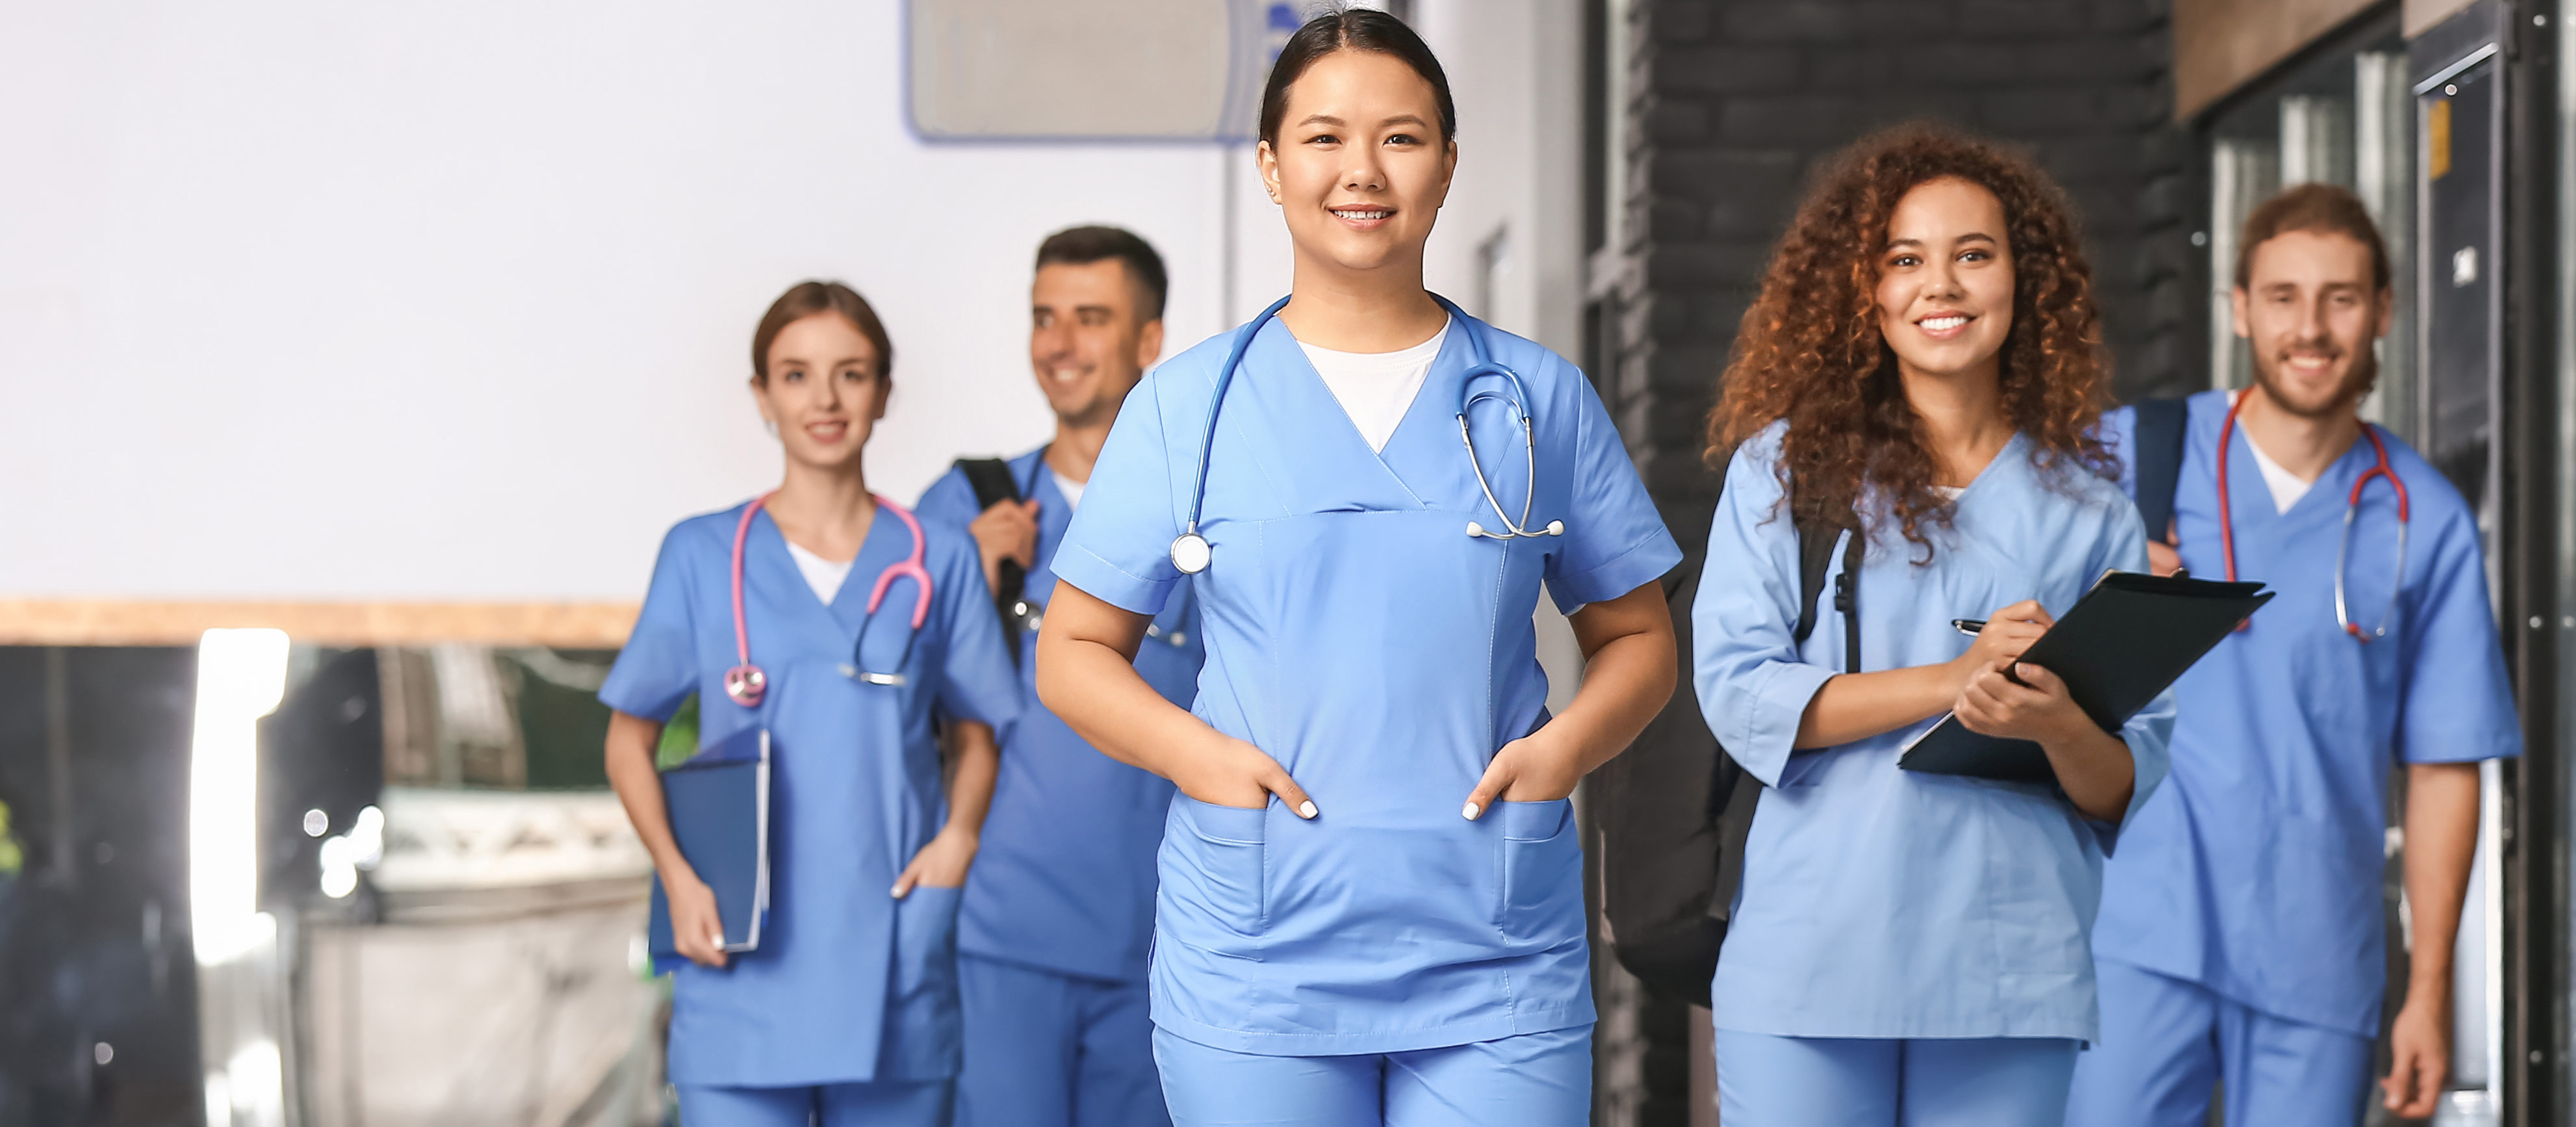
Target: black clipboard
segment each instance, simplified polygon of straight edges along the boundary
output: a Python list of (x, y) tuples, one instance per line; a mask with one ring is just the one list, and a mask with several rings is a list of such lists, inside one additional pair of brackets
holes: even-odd
[[(758, 950), (769, 897), (768, 825), (770, 770), (769, 730), (756, 724), (743, 729), (661, 774), (667, 815), (678, 848), (696, 874), (715, 893), (726, 952), (738, 953)], [(653, 884), (648, 929), (648, 951), (657, 973), (666, 973), (688, 963), (675, 945), (665, 890), (657, 874)]]
[[(2104, 730), (2114, 732), (2274, 596), (2256, 582), (2223, 582), (2110, 571), (2019, 659), (2050, 670), (2065, 682), (2074, 701)], [(2039, 743), (1970, 732), (1953, 714), (1948, 715), (1905, 746), (1898, 763), (1905, 770), (2023, 782), (2055, 782), (2055, 774)]]

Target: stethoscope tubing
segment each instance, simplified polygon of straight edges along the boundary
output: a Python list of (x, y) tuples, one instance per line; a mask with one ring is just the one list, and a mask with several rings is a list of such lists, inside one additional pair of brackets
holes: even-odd
[[(1529, 528), (1530, 510), (1535, 498), (1535, 437), (1526, 384), (1514, 369), (1493, 360), (1472, 322), (1455, 304), (1437, 294), (1431, 295), (1467, 337), (1471, 364), (1461, 380), (1462, 398), (1456, 417), (1471, 469), (1503, 530), (1486, 530), (1479, 520), (1467, 523), (1469, 537), (1505, 540), (1531, 536), (1564, 534), (1563, 521), (1551, 521), (1545, 528)], [(1498, 375), (1511, 383), (1509, 403), (1523, 430), (1526, 457), (1524, 505), (1518, 521), (1505, 509), (1483, 469), (1469, 425), (1468, 412), (1480, 400), (1506, 398), (1498, 392), (1469, 390), (1477, 380)], [(1176, 568), (1189, 575), (1206, 569), (1210, 554), (1200, 531), (1214, 437), (1228, 389), (1244, 357), (1260, 330), (1293, 299), (1293, 294), (1271, 304), (1238, 331), (1219, 374), (1206, 415), (1194, 478), (1192, 498), (1184, 533), (1173, 542), (1172, 555)]]
[[(906, 680), (900, 670), (908, 660), (931, 603), (932, 579), (926, 568), (926, 539), (919, 521), (909, 510), (878, 495), (871, 495), (881, 510), (893, 512), (910, 533), (912, 545), (907, 558), (885, 568), (874, 581), (853, 652), (852, 664), (843, 669), (850, 677), (872, 684), (898, 686)], [(725, 672), (723, 682), (727, 697), (746, 709), (761, 705), (768, 680), (764, 670), (751, 661), (748, 646), (743, 570), (748, 533), (754, 517), (776, 491), (769, 491), (748, 502), (739, 518), (729, 560), (730, 598), (738, 664)], [(866, 635), (894, 581), (906, 578), (914, 580), (918, 588), (902, 657), (895, 673), (871, 673), (858, 664)]]
[(1219, 375), (1207, 413), (1194, 478), (1193, 497), (1184, 536), (1196, 536), (1201, 519), (1215, 432), (1230, 385), (1243, 357), (1260, 330), (1293, 299), (1293, 294), (1279, 299), (1266, 308), (1238, 332)]
[[(2378, 427), (2365, 421), (2360, 425), (2376, 456), (2376, 464), (2357, 478), (2349, 492), (2338, 545), (2333, 584), (2335, 615), (2340, 629), (2364, 644), (2385, 635), (2402, 590), (2411, 522), (2411, 504), (2407, 488), (2394, 469)], [(2396, 495), (2399, 522), (2396, 569), (2388, 603), (2377, 625), (2365, 633), (2349, 615), (2346, 570), (2352, 535), (2362, 494), (2373, 478), (2385, 478)], [(2229, 474), (2229, 459), (2236, 420), (2247, 398), (2239, 393), (2222, 421), (2215, 466), (2216, 488), (2226, 580), (2237, 581)]]

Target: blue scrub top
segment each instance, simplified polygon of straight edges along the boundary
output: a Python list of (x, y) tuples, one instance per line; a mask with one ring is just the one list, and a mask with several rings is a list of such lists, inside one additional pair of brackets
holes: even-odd
[[(1139, 983), (1146, 977), (1156, 883), (1156, 856), (1174, 789), (1167, 780), (1099, 753), (1039, 702), (1035, 692), (1036, 634), (1018, 630), (1021, 718), (1002, 748), (1001, 772), (961, 911), (959, 949), (970, 954), (1074, 976)], [(1192, 600), (1172, 598), (1155, 621), (1160, 635), (1140, 643), (1137, 671), (1165, 698), (1186, 709), (1194, 697), (1204, 652)], [(1043, 447), (1008, 461), (1022, 497), (1040, 501), (1035, 567), (1027, 574), (1025, 599), (1042, 612), (1057, 580), (1049, 562), (1063, 539), (1074, 510), (1042, 463)], [(965, 527), (982, 514), (964, 471), (953, 470), (922, 495), (919, 514), (972, 540)]]
[[(2123, 831), (2082, 818), (2054, 787), (1901, 771), (1900, 750), (1935, 720), (1812, 753), (1791, 753), (1798, 721), (1821, 684), (1845, 668), (1843, 616), (1821, 599), (1816, 627), (1802, 645), (1791, 637), (1799, 609), (1799, 547), (1774, 469), (1785, 424), (1776, 424), (1739, 448), (1728, 472), (1693, 613), (1696, 691), (1717, 740), (1764, 786), (1746, 847), (1743, 874), (1712, 991), (1718, 1028), (1782, 1036), (1901, 1038), (2032, 1037), (2096, 1039), (2100, 1023), (2088, 937), (2099, 900), (2103, 858)], [(1877, 529), (1859, 572), (1862, 668), (1871, 672), (1950, 661), (1972, 643), (1949, 625), (2031, 597), (2062, 616), (2107, 569), (2145, 570), (2140, 518), (2116, 485), (2073, 466), (2034, 468), (2029, 439), (2016, 435), (1957, 499), (1953, 526), (1933, 532), (1930, 559), (1890, 528)], [(2131, 820), (2163, 779), (2173, 708), (2169, 695), (2146, 706), (2120, 730), (2136, 765)]]
[[(1190, 579), (1208, 648), (1194, 714), (1277, 758), (1321, 809), (1311, 823), (1282, 808), (1229, 808), (1175, 796), (1162, 847), (1151, 982), (1153, 1019), (1164, 1031), (1214, 1048), (1269, 1055), (1385, 1054), (1578, 1026), (1593, 1021), (1581, 888), (1582, 856), (1568, 801), (1502, 803), (1473, 823), (1459, 812), (1495, 751), (1547, 721), (1532, 619), (1542, 580), (1563, 608), (1614, 598), (1655, 580), (1681, 559), (1592, 386), (1574, 366), (1534, 344), (1465, 318), (1448, 335), (1418, 395), (1382, 452), (1373, 451), (1280, 321), (1261, 328), (1228, 391), (1209, 466), (1202, 533), (1212, 546), (1212, 566)], [(1157, 369), (1128, 397), (1053, 566), (1061, 580), (1130, 612), (1156, 614), (1182, 582), (1168, 552), (1186, 521), (1209, 401), (1234, 333), (1210, 339)], [(1531, 525), (1563, 520), (1566, 534), (1502, 541), (1467, 537), (1467, 522), (1496, 523), (1458, 439), (1471, 332), (1527, 381), (1538, 462)], [(1473, 416), (1488, 475), (1516, 517), (1530, 463), (1511, 408), (1488, 401)]]
[[(2451, 483), (2393, 434), (2379, 432), (2412, 503), (2403, 585), (2387, 636), (2363, 645), (2337, 627), (2333, 603), (2335, 559), (2354, 482), (2378, 463), (2369, 441), (2357, 440), (2286, 513), (2277, 511), (2240, 426), (2228, 455), (2238, 577), (2267, 584), (2277, 597), (2178, 681), (2172, 786), (2139, 814), (2110, 870), (2096, 946), (2099, 956), (2188, 981), (2267, 1013), (2370, 1038), (2378, 1031), (2385, 975), (2382, 910), (2387, 778), (2392, 764), (2471, 761), (2519, 755), (2522, 742), (2493, 618), (2475, 517)], [(2195, 577), (2222, 578), (2226, 571), (2216, 507), (2215, 449), (2230, 398), (2213, 390), (2192, 396), (2175, 511), (2182, 561)], [(2396, 494), (2375, 480), (2360, 500), (2347, 567), (2348, 604), (2365, 631), (2381, 620), (2396, 573)], [(2134, 438), (2134, 413), (2124, 408), (2105, 417), (2105, 436), (2123, 451)]]
[[(698, 693), (704, 746), (756, 724), (772, 733), (771, 905), (758, 951), (737, 954), (727, 969), (685, 966), (677, 971), (669, 1056), (671, 1081), (684, 1085), (781, 1086), (945, 1078), (956, 1073), (960, 1054), (953, 937), (960, 890), (918, 887), (900, 901), (888, 894), (897, 875), (946, 820), (932, 711), (1008, 729), (1020, 703), (972, 542), (928, 525), (925, 567), (933, 576), (932, 605), (897, 686), (865, 684), (845, 675), (877, 575), (911, 554), (911, 534), (891, 512), (877, 514), (843, 587), (828, 607), (815, 597), (766, 510), (755, 516), (745, 549), (744, 603), (751, 658), (770, 676), (768, 692), (756, 710), (736, 705), (722, 692), (721, 675), (737, 662), (728, 570), (740, 506), (684, 520), (666, 535), (638, 622), (598, 696), (613, 710), (666, 721), (689, 693)], [(884, 673), (903, 661), (916, 588), (902, 579), (893, 583), (865, 640), (864, 667)]]

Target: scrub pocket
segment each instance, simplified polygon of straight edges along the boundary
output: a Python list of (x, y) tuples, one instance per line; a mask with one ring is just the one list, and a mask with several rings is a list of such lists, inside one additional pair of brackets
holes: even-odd
[(1162, 877), (1173, 939), (1220, 955), (1257, 960), (1265, 916), (1266, 808), (1240, 808), (1207, 803), (1175, 793), (1172, 819), (1188, 832), (1168, 834)]
[(1581, 934), (1582, 856), (1578, 839), (1572, 831), (1571, 799), (1535, 802), (1497, 801), (1494, 813), (1501, 818), (1504, 902), (1500, 924), (1505, 938), (1514, 943), (1548, 947)]
[(877, 1079), (935, 1079), (955, 1074), (962, 1050), (961, 1005), (958, 989), (956, 931), (963, 888), (917, 885), (904, 897), (895, 901), (893, 965)]

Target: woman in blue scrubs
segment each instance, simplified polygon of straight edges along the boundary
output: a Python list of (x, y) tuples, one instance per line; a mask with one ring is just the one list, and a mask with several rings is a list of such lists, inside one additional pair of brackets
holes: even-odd
[[(2013, 659), (2107, 569), (2145, 570), (2144, 531), (2093, 428), (2104, 388), (2098, 325), (2074, 229), (2057, 189), (2023, 159), (1938, 129), (1916, 126), (1865, 139), (1819, 181), (1782, 242), (1744, 327), (1712, 424), (1712, 459), (1733, 449), (1694, 614), (1696, 687), (1712, 731), (1763, 784), (1713, 993), (1721, 1117), (1731, 1127), (2059, 1124), (2079, 1044), (2097, 1038), (2098, 1015), (2088, 933), (2100, 895), (2102, 862), (2123, 823), (2164, 775), (2170, 701), (2154, 702), (2114, 734), (2093, 726), (2050, 672)], [(1896, 763), (1907, 741), (1951, 711), (1973, 730), (2039, 741), (2058, 775), (2055, 787), (1905, 772)], [(1852, 526), (1837, 538), (1834, 571), (1857, 577), (1858, 662), (1844, 652), (1846, 611), (1827, 598), (1805, 642), (1795, 640), (1801, 586), (1798, 523)], [(1975, 638), (1954, 631), (1952, 619), (1989, 619)]]
[[(1183, 1127), (1254, 1123), (1563, 1126), (1589, 1117), (1591, 1002), (1578, 838), (1568, 797), (1580, 776), (1623, 748), (1673, 691), (1676, 655), (1657, 579), (1680, 560), (1590, 382), (1558, 355), (1469, 318), (1423, 289), (1423, 249), (1455, 166), (1454, 111), (1436, 60), (1401, 22), (1358, 8), (1311, 20), (1284, 47), (1265, 93), (1258, 158), (1295, 247), (1294, 291), (1273, 314), (1204, 343), (1155, 370), (1126, 401), (1052, 566), (1059, 579), (1037, 648), (1040, 697), (1092, 745), (1177, 784), (1162, 846), (1150, 988), (1157, 1060), (1173, 1122)], [(1187, 576), (1202, 617), (1206, 662), (1192, 710), (1172, 706), (1132, 666), (1148, 624)], [(1548, 716), (1532, 621), (1542, 582), (1570, 616), (1589, 665), (1564, 715)], [(1475, 439), (1475, 461), (1460, 442), (1462, 412)]]
[[(878, 319), (862, 297), (839, 283), (805, 282), (778, 298), (755, 332), (751, 391), (786, 455), (782, 484), (758, 501), (681, 521), (665, 538), (638, 623), (599, 696), (614, 710), (607, 745), (607, 770), (668, 890), (675, 945), (693, 963), (677, 971), (668, 1070), (690, 1127), (948, 1123), (960, 1050), (954, 937), (959, 898), (997, 774), (994, 728), (1012, 719), (1018, 698), (974, 545), (961, 535), (927, 536), (911, 514), (869, 494), (861, 455), (891, 393), (891, 346)], [(663, 724), (692, 693), (699, 703), (702, 746), (751, 726), (771, 733), (770, 908), (757, 949), (730, 956), (722, 950), (713, 894), (675, 846), (653, 757)], [(728, 694), (728, 671), (748, 663), (764, 671), (766, 688), (748, 705)], [(952, 777), (945, 795), (933, 711), (951, 718)]]

